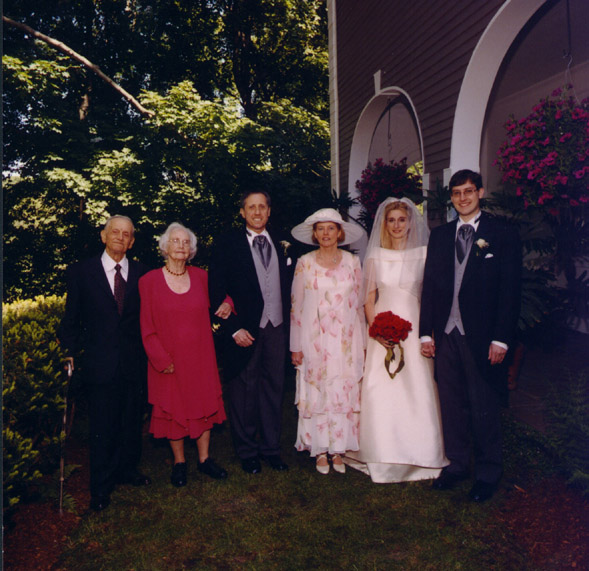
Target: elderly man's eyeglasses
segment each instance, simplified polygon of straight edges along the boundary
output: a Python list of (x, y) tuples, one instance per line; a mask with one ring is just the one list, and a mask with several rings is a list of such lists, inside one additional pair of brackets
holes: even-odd
[(171, 242), (175, 245), (182, 245), (183, 247), (190, 246), (190, 240), (181, 240), (177, 238), (173, 238), (169, 241)]

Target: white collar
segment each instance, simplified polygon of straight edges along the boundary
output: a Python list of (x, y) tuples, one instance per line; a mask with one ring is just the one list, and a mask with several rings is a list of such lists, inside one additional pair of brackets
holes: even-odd
[(248, 229), (246, 228), (246, 234), (250, 247), (254, 246), (253, 245), (254, 238), (257, 236), (265, 236), (271, 243), (271, 238), (266, 228), (262, 232), (258, 233)]
[(475, 232), (478, 230), (478, 227), (482, 213), (483, 212), (479, 211), (476, 216), (472, 219), (466, 222), (462, 220), (462, 219), (459, 215), (457, 226), (457, 231), (461, 226), (466, 225), (470, 225), (474, 228)]
[(114, 271), (115, 267), (117, 263), (121, 266), (121, 270), (126, 273), (128, 270), (128, 266), (129, 262), (125, 255), (120, 262), (117, 262), (111, 258), (105, 250), (101, 256), (101, 260), (105, 271)]

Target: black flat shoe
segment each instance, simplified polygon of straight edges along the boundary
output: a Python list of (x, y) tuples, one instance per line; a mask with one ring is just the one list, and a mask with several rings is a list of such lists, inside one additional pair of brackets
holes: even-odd
[(261, 465), (259, 459), (256, 457), (252, 458), (241, 460), (242, 468), (246, 473), (251, 474), (257, 474), (261, 472)]
[(101, 511), (105, 509), (109, 506), (110, 502), (110, 497), (107, 495), (98, 495), (96, 496), (92, 496), (90, 503), (90, 508), (95, 511)]
[(142, 486), (146, 486), (151, 484), (151, 479), (147, 476), (137, 471), (131, 471), (123, 474), (117, 479), (117, 483), (122, 484), (126, 484), (131, 485), (137, 487)]
[(469, 497), (471, 501), (478, 503), (482, 503), (486, 501), (491, 498), (494, 494), (497, 488), (497, 484), (488, 483), (480, 480), (477, 480), (474, 484), (469, 493)]
[(264, 461), (268, 463), (271, 468), (276, 471), (284, 471), (288, 470), (288, 464), (284, 463), (279, 455), (269, 455), (267, 456), (260, 456)]
[(186, 486), (187, 482), (187, 471), (186, 462), (176, 463), (173, 467), (171, 478), (171, 482), (173, 486), (177, 487), (181, 487)]
[(464, 473), (453, 473), (443, 470), (438, 478), (434, 480), (432, 484), (432, 488), (436, 490), (448, 490), (453, 488), (458, 483), (468, 478), (468, 474)]
[(198, 462), (198, 470), (214, 479), (226, 479), (228, 475), (225, 469), (219, 466), (209, 457), (203, 462)]

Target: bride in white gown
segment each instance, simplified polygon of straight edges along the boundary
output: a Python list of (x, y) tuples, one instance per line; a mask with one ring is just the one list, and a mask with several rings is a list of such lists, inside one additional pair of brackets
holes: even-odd
[[(365, 313), (370, 326), (378, 313), (390, 311), (408, 321), (413, 325), (407, 339), (403, 342), (405, 366), (391, 379), (384, 362), (390, 342), (382, 338), (369, 338), (361, 394), (359, 452), (348, 452), (346, 463), (370, 475), (375, 483), (386, 483), (435, 478), (448, 463), (444, 453), (437, 388), (433, 378), (433, 361), (421, 356), (418, 330), (421, 290), (429, 231), (426, 222), (410, 199), (389, 198), (379, 206), (364, 263), (365, 287)], [(397, 355), (390, 368), (393, 372), (399, 363)]]

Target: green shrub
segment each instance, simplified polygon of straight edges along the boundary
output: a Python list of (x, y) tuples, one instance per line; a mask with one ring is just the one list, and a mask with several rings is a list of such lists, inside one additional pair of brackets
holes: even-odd
[(63, 411), (67, 377), (63, 369), (64, 355), (57, 341), (56, 333), (64, 308), (64, 298), (55, 296), (39, 296), (32, 300), (19, 300), (3, 306), (3, 474), (4, 506), (11, 507), (18, 503), (30, 484), (44, 474), (52, 471), (58, 463)]
[(553, 386), (547, 407), (549, 426), (548, 438), (550, 446), (562, 464), (569, 477), (568, 483), (582, 489), (585, 495), (589, 495), (589, 368), (574, 375), (569, 372), (567, 381), (558, 384)]

